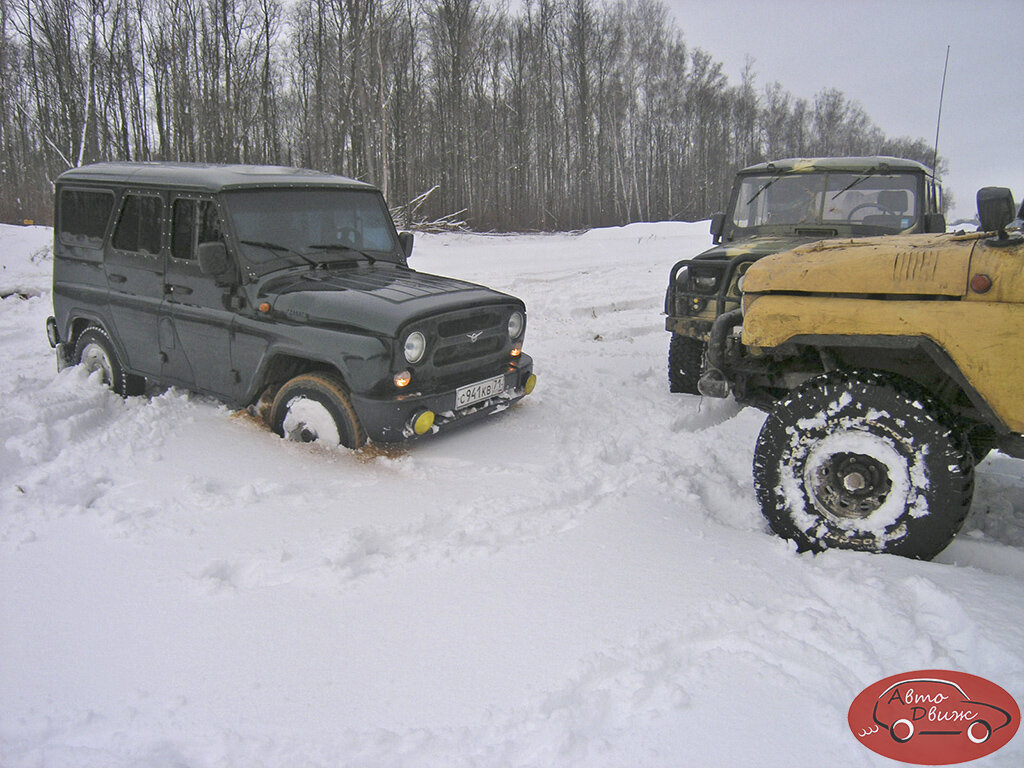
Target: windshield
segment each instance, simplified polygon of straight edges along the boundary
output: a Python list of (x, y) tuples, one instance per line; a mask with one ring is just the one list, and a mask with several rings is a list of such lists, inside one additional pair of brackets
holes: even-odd
[(380, 194), (375, 191), (338, 188), (308, 188), (300, 189), (270, 188), (254, 190), (230, 191), (223, 194), (224, 204), (243, 254), (255, 271), (261, 273), (280, 267), (281, 263), (318, 264), (365, 259), (371, 262), (378, 259), (403, 264), (392, 220)]
[(918, 221), (918, 173), (877, 173), (867, 170), (861, 173), (849, 172), (796, 173), (779, 175), (766, 174), (742, 177), (731, 221), (738, 230), (766, 227), (772, 232), (797, 226), (830, 227), (846, 226), (881, 233), (898, 233), (915, 227)]

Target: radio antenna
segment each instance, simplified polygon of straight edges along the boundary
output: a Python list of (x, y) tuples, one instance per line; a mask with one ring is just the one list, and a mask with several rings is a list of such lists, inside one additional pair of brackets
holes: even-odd
[(933, 179), (937, 173), (937, 164), (940, 126), (942, 110), (950, 50), (950, 46), (947, 45), (940, 97), (938, 112), (934, 150), (933, 158), (932, 171)]

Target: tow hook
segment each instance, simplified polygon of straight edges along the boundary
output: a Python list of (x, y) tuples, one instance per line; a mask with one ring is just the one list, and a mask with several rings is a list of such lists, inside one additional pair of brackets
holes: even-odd
[(734, 328), (742, 324), (742, 309), (735, 309), (716, 318), (711, 330), (707, 350), (707, 356), (708, 368), (698, 381), (697, 388), (702, 395), (719, 398), (727, 398), (730, 393), (730, 384), (721, 368), (724, 358), (724, 350), (727, 338)]
[(727, 398), (730, 393), (730, 386), (724, 375), (717, 369), (710, 369), (702, 375), (697, 384), (698, 391), (703, 395), (708, 397), (723, 398)]

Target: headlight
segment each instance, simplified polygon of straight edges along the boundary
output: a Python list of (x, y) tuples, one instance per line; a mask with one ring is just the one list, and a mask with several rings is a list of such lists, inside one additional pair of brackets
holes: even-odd
[(422, 359), (426, 349), (426, 340), (423, 334), (418, 331), (414, 331), (407, 336), (404, 345), (404, 356), (409, 363), (414, 364), (418, 362)]
[(518, 311), (514, 311), (510, 316), (508, 322), (508, 333), (510, 338), (515, 339), (520, 336), (524, 328), (524, 317), (522, 313)]
[(693, 283), (699, 291), (710, 293), (717, 289), (718, 279), (713, 276), (709, 277), (703, 276), (701, 277), (693, 277)]

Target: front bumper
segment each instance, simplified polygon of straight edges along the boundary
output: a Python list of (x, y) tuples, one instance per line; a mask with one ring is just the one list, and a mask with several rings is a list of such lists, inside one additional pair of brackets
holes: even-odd
[(375, 442), (400, 442), (418, 437), (413, 428), (413, 423), (418, 415), (428, 410), (434, 414), (433, 426), (427, 434), (437, 433), (458, 425), (465, 424), (504, 410), (526, 395), (527, 382), (532, 375), (533, 363), (531, 356), (523, 354), (516, 361), (509, 364), (504, 371), (505, 381), (505, 390), (502, 394), (457, 410), (455, 406), (456, 389), (427, 394), (411, 393), (385, 399), (373, 398), (352, 393), (351, 398), (353, 406), (368, 437)]

